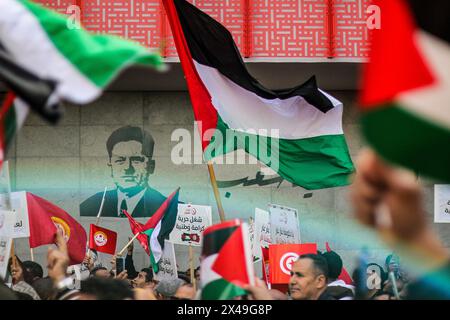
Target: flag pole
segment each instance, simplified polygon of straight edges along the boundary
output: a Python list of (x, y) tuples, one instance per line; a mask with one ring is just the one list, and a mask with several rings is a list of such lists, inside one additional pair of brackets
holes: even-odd
[(216, 179), (213, 165), (211, 161), (208, 161), (207, 166), (208, 164), (208, 169), (211, 183), (214, 193), (218, 209), (219, 215), (221, 222), (223, 222), (227, 219), (225, 219), (225, 215), (221, 200), (220, 195), (218, 188), (217, 181)]
[(36, 261), (34, 259), (34, 252), (33, 248), (30, 248), (30, 252), (31, 260), (32, 262)]
[(94, 224), (98, 225), (100, 221), (102, 211), (104, 204), (106, 194), (107, 190), (107, 187), (105, 187), (102, 199), (99, 210), (97, 216), (96, 223)]
[(191, 282), (193, 285), (195, 291), (197, 291), (196, 288), (196, 281), (194, 275), (193, 257), (193, 249), (191, 243), (189, 243), (189, 256), (190, 274), (190, 278)]
[(122, 256), (124, 252), (131, 244), (139, 235), (140, 234), (139, 232), (134, 235), (134, 236), (125, 246), (117, 255), (118, 256)]

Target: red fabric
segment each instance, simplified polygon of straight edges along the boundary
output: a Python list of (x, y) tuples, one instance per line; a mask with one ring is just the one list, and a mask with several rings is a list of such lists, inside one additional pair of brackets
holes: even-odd
[[(0, 170), (1, 170), (6, 150), (6, 144), (5, 125), (4, 121), (6, 113), (9, 111), (13, 104), (15, 98), (15, 94), (11, 91), (9, 91), (6, 96), (2, 104), (0, 111)], [(16, 128), (17, 131), (20, 128)]]
[(201, 136), (203, 151), (209, 145), (209, 141), (205, 141), (203, 138), (205, 131), (211, 129), (216, 129), (218, 120), (217, 112), (212, 104), (210, 95), (200, 78), (195, 68), (191, 54), (185, 38), (173, 0), (163, 0), (164, 5), (171, 28), (177, 50), (187, 83), (195, 118), (197, 121), (201, 121), (201, 128), (199, 125), (199, 129)]
[(270, 282), (270, 272), (269, 253), (269, 248), (261, 247), (262, 255), (262, 272), (263, 278), (266, 282), (267, 286)]
[(116, 250), (117, 238), (117, 233), (111, 230), (92, 224), (90, 226), (89, 249), (94, 250), (108, 254), (114, 255)]
[(292, 263), (297, 260), (298, 256), (306, 254), (317, 254), (317, 244), (308, 243), (306, 244), (285, 244), (269, 245), (269, 253), (270, 275), (270, 282), (273, 284), (288, 284), (290, 279), (290, 272), (292, 267)]
[(166, 211), (176, 194), (179, 192), (180, 188), (177, 188), (164, 202), (145, 224), (142, 224), (136, 221), (127, 211), (123, 211), (127, 217), (129, 221), (131, 230), (133, 234), (140, 233), (137, 237), (137, 239), (144, 249), (147, 254), (150, 255), (149, 242), (148, 235), (141, 233), (150, 229), (155, 228), (158, 223), (163, 217)]
[(435, 80), (420, 49), (416, 40), (417, 33), (417, 29), (407, 4), (404, 0), (377, 0), (373, 2), (381, 8), (381, 30), (371, 30), (372, 40), (372, 46), (370, 56), (370, 61), (365, 68), (363, 73), (362, 88), (360, 99), (361, 109), (368, 110), (379, 107), (383, 104), (391, 101), (401, 93), (414, 89), (433, 84)]
[[(343, 267), (341, 273), (338, 278), (338, 279), (343, 281), (347, 284), (350, 285), (354, 285), (354, 283), (351, 277), (345, 268), (346, 267)], [(326, 242), (326, 248), (327, 252), (331, 252), (332, 251), (330, 247), (328, 242)]]
[(31, 193), (27, 192), (26, 196), (27, 200), (28, 211), (30, 230), (30, 236), (29, 240), (30, 248), (34, 248), (44, 245), (55, 243), (55, 236), (57, 231), (57, 227), (62, 231), (67, 243), (71, 264), (78, 264), (82, 262), (85, 256), (87, 237), (84, 228), (69, 214), (62, 209), (50, 202)]
[(251, 255), (246, 254), (246, 250), (243, 235), (242, 225), (240, 225), (228, 239), (220, 250), (217, 258), (212, 266), (212, 270), (229, 282), (241, 287), (244, 285), (250, 284), (250, 276), (248, 273), (249, 268), (253, 268), (252, 262), (248, 259)]

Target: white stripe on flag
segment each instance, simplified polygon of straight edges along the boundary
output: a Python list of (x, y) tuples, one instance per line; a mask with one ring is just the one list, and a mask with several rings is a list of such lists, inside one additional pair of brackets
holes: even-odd
[(294, 140), (327, 135), (343, 135), (342, 122), (343, 104), (335, 98), (329, 100), (336, 106), (325, 114), (300, 97), (293, 97), (285, 100), (277, 99), (270, 100), (262, 98), (255, 94), (241, 87), (221, 74), (218, 70), (198, 63), (194, 61), (196, 69), (201, 79), (211, 96), (213, 105), (224, 122), (232, 129), (243, 131), (249, 129), (269, 131), (265, 134), (261, 132), (255, 132), (263, 136), (270, 136), (270, 129), (279, 129), (279, 138)]
[(152, 254), (154, 258), (156, 263), (158, 263), (162, 256), (162, 248), (158, 240), (158, 236), (160, 232), (161, 228), (161, 220), (160, 220), (155, 228), (152, 233), (150, 239), (150, 246), (151, 254)]
[(36, 17), (22, 4), (18, 1), (14, 0), (0, 0), (0, 38), (4, 47), (11, 53), (17, 63), (29, 71), (44, 79), (50, 79), (57, 80), (59, 84), (56, 89), (60, 97), (67, 99), (75, 103), (84, 104), (90, 102), (95, 99), (101, 94), (101, 90), (92, 82), (86, 77), (61, 54), (52, 42)]

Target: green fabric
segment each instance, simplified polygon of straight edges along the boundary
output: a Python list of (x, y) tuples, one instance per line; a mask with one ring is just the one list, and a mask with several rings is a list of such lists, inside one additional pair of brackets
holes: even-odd
[(368, 142), (384, 157), (388, 160), (411, 169), (418, 173), (450, 183), (450, 130), (426, 119), (402, 109), (400, 105), (394, 102), (365, 113), (362, 119), (362, 130)]
[(155, 273), (158, 273), (159, 271), (159, 266), (155, 259), (155, 258), (152, 252), (150, 241), (154, 229), (152, 228), (153, 229), (144, 230), (146, 231), (142, 232), (148, 236), (148, 244), (150, 255), (150, 262)]
[(201, 296), (202, 300), (226, 300), (231, 299), (238, 296), (246, 295), (247, 291), (223, 279), (219, 279), (210, 282), (202, 288)]
[(97, 87), (104, 88), (117, 76), (122, 69), (133, 64), (137, 64), (159, 68), (163, 68), (163, 63), (162, 59), (158, 54), (149, 52), (146, 48), (138, 44), (115, 36), (107, 35), (92, 35), (83, 29), (72, 29), (67, 28), (67, 17), (59, 14), (27, 0), (20, 0), (23, 5), (37, 18), (50, 40), (61, 54), (77, 69), (86, 77), (92, 81)]
[[(354, 167), (350, 156), (348, 150), (344, 135), (330, 135), (296, 140), (280, 139), (258, 139), (258, 147), (255, 153), (250, 146), (248, 140), (256, 136), (234, 130), (236, 137), (225, 136), (229, 128), (225, 122), (219, 117), (216, 131), (209, 145), (205, 151), (205, 159), (210, 160), (217, 156), (226, 154), (238, 149), (242, 149), (256, 157), (260, 161), (271, 168), (276, 169), (270, 162), (270, 157), (264, 157), (267, 154), (279, 159), (278, 174), (288, 181), (307, 189), (311, 190), (342, 186), (350, 184), (349, 177), (354, 171)], [(225, 139), (222, 143), (214, 137), (220, 133)], [(279, 147), (275, 148), (277, 141)], [(261, 152), (261, 150), (267, 150), (267, 152)]]

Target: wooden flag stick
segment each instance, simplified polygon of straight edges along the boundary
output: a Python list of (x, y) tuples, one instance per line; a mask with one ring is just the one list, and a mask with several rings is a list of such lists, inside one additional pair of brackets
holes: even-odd
[(36, 261), (34, 259), (34, 253), (33, 248), (30, 248), (30, 252), (31, 260), (32, 262)]
[(12, 239), (11, 244), (11, 249), (10, 253), (12, 260), (12, 268), (16, 269), (17, 265), (17, 262), (15, 252), (14, 243), (14, 239)]
[(195, 292), (196, 290), (197, 292), (196, 287), (196, 283), (194, 273), (193, 256), (193, 249), (191, 243), (189, 245), (189, 256), (190, 274), (190, 279), (192, 284), (193, 284)]
[(221, 222), (225, 222), (225, 215), (221, 200), (220, 195), (218, 188), (214, 170), (213, 165), (210, 161), (207, 164), (210, 177), (211, 184), (213, 189), (218, 209), (219, 215)]
[(131, 244), (139, 235), (140, 234), (139, 232), (134, 235), (134, 236), (125, 246), (118, 254), (117, 256), (122, 256), (124, 252)]
[(99, 224), (102, 211), (104, 204), (106, 194), (107, 190), (107, 187), (105, 187), (101, 203), (97, 216), (96, 225), (98, 225)]

